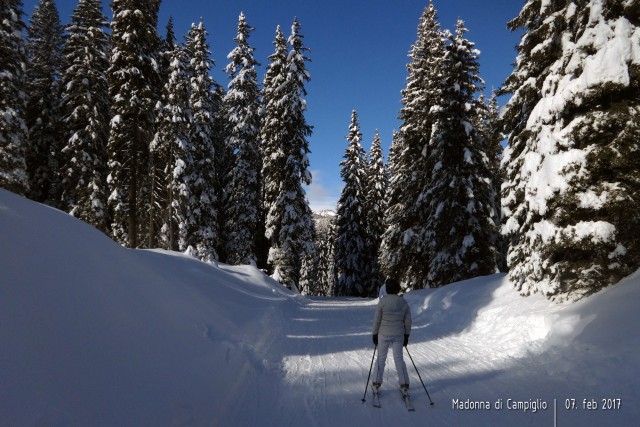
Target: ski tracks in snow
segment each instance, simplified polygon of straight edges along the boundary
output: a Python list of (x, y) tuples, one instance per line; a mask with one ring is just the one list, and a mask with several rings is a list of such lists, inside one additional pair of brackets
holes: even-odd
[(397, 384), (394, 368), (388, 368), (389, 385), (384, 403), (388, 407), (387, 414), (371, 407), (370, 391), (367, 389), (367, 405), (362, 405), (361, 400), (373, 353), (373, 345), (371, 341), (371, 327), (376, 301), (346, 298), (310, 298), (290, 312), (290, 321), (281, 345), (285, 353), (282, 364), (283, 377), (282, 394), (279, 398), (278, 407), (288, 415), (286, 425), (296, 426), (301, 425), (321, 426), (330, 425), (337, 419), (350, 419), (360, 425), (353, 417), (359, 418), (362, 423), (369, 424), (377, 418), (384, 424), (398, 416), (398, 411), (407, 413), (405, 406), (396, 390)]
[[(520, 356), (511, 350), (509, 340), (493, 342), (480, 331), (472, 333), (433, 334), (432, 329), (437, 327), (414, 314), (417, 321), (408, 347), (435, 405), (431, 407), (413, 365), (405, 351), (405, 358), (411, 382), (411, 395), (416, 411), (408, 412), (398, 390), (397, 376), (391, 354), (388, 359), (382, 390), (381, 409), (373, 408), (370, 387), (366, 394), (366, 404), (361, 403), (374, 349), (371, 339), (371, 326), (377, 301), (347, 298), (308, 298), (288, 307), (281, 321), (282, 334), (270, 349), (281, 352), (282, 357), (279, 395), (270, 397), (283, 415), (278, 421), (277, 426), (318, 426), (333, 425), (335, 420), (349, 420), (351, 426), (382, 426), (400, 423), (410, 426), (422, 426), (428, 424), (448, 426), (481, 421), (478, 425), (493, 425), (497, 412), (485, 419), (479, 419), (471, 412), (454, 413), (451, 409), (452, 398), (480, 400), (504, 396), (499, 391), (503, 386), (505, 372)], [(374, 362), (371, 378), (376, 375)], [(509, 377), (518, 376), (519, 372), (512, 372)]]
[[(495, 379), (502, 374), (495, 367), (501, 365), (497, 359), (509, 356), (492, 354), (482, 342), (474, 342), (472, 337), (465, 334), (435, 337), (429, 333), (430, 325), (418, 325), (413, 331), (409, 346), (409, 350), (436, 406), (431, 407), (410, 358), (404, 354), (411, 381), (411, 396), (417, 411), (408, 412), (398, 390), (397, 376), (391, 354), (388, 359), (382, 390), (382, 409), (373, 408), (370, 386), (366, 393), (366, 404), (361, 403), (374, 349), (371, 339), (371, 326), (377, 300), (366, 300), (351, 298), (309, 298), (289, 309), (284, 318), (282, 341), (273, 347), (282, 350), (282, 382), (276, 404), (287, 420), (284, 425), (295, 426), (304, 425), (319, 426), (332, 425), (334, 420), (350, 420), (351, 426), (383, 426), (400, 422), (409, 426), (433, 423), (440, 425), (451, 425), (450, 414), (451, 397), (478, 397), (495, 395)], [(374, 362), (371, 378), (376, 375)]]
[(283, 380), (283, 394), (280, 398), (279, 406), (290, 414), (290, 425), (327, 425), (337, 405), (344, 404), (345, 396), (352, 387), (351, 383), (355, 373), (350, 371), (362, 363), (359, 356), (370, 323), (371, 303), (357, 300), (318, 298), (310, 298), (290, 310), (281, 345), (284, 357), (282, 362)]

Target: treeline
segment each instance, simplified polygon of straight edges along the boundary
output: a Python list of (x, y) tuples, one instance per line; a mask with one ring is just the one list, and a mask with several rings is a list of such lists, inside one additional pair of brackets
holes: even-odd
[[(554, 2), (528, 0), (508, 28), (523, 31), (514, 70), (497, 94), (511, 96), (500, 117), (495, 95), (487, 102), (478, 94), (484, 85), (478, 71), (478, 53), (466, 37), (464, 23), (459, 20), (454, 33), (441, 29), (434, 4), (430, 2), (419, 20), (417, 40), (411, 48), (406, 85), (402, 93), (401, 126), (393, 138), (387, 168), (389, 183), (384, 185), (386, 174), (376, 170), (374, 155), (364, 156), (356, 113), (352, 115), (342, 175), (345, 184), (333, 226), (324, 228), (334, 236), (321, 240), (323, 253), (333, 253), (333, 262), (323, 286), (340, 295), (374, 295), (383, 276), (396, 276), (407, 290), (432, 287), (508, 269), (510, 280), (524, 296), (538, 292), (553, 300), (579, 299), (617, 282), (640, 268), (640, 246), (636, 237), (640, 224), (640, 10), (637, 2), (589, 0)], [(506, 136), (508, 143), (503, 153), (501, 142)], [(386, 188), (386, 197), (374, 192)]]
[(53, 0), (40, 0), (28, 26), (23, 21), (21, 0), (6, 0), (0, 8), (0, 186), (72, 213), (129, 247), (158, 247), (187, 252), (205, 261), (258, 265), (285, 285), (307, 294), (363, 296), (375, 295), (384, 277), (396, 276), (407, 290), (432, 287), (508, 269), (511, 280), (524, 295), (539, 291), (552, 300), (578, 299), (616, 282), (640, 267), (640, 248), (636, 235), (640, 225), (640, 103), (640, 10), (635, 2), (590, 0), (555, 2), (528, 0), (508, 28), (523, 31), (514, 70), (497, 95), (511, 95), (500, 116), (496, 96), (484, 99), (477, 52), (461, 19), (453, 32), (441, 29), (434, 4), (430, 2), (420, 17), (416, 42), (411, 46), (407, 81), (402, 93), (401, 126), (394, 135), (386, 165), (377, 133), (368, 153), (364, 152), (357, 112), (352, 112), (341, 174), (344, 184), (334, 220), (315, 223), (302, 186), (310, 183), (308, 139), (313, 129), (304, 119), (308, 59), (299, 22), (295, 19), (287, 38), (278, 27), (264, 80), (259, 84), (250, 36), (253, 29), (240, 14), (235, 47), (228, 57), (226, 89), (210, 77), (212, 62), (203, 22), (193, 26), (180, 44), (170, 22), (164, 38), (157, 31), (160, 1), (113, 0), (113, 20), (108, 24), (99, 0), (79, 0), (69, 26), (62, 28)]
[(502, 135), (498, 127), (498, 108), (495, 95), (487, 101), (480, 94), (483, 82), (479, 75), (478, 52), (465, 36), (466, 30), (462, 21), (458, 21), (455, 33), (441, 30), (434, 4), (429, 4), (420, 19), (417, 39), (411, 50), (406, 87), (402, 92), (401, 127), (393, 136), (388, 165), (382, 165), (379, 137), (376, 133), (369, 155), (363, 152), (357, 114), (353, 112), (347, 138), (349, 143), (342, 166), (342, 175), (345, 185), (339, 201), (334, 231), (335, 235), (334, 259), (335, 281), (331, 286), (338, 295), (376, 295), (383, 277), (397, 277), (406, 289), (436, 287), (481, 275), (491, 274), (504, 269), (504, 254), (500, 230), (500, 164)]
[(157, 31), (160, 1), (120, 0), (112, 1), (113, 21), (107, 22), (100, 0), (79, 0), (69, 26), (62, 27), (54, 1), (40, 0), (27, 26), (23, 21), (22, 2), (14, 0), (2, 3), (2, 91), (2, 187), (66, 211), (100, 229), (122, 244), (133, 248), (156, 247), (186, 252), (205, 261), (257, 265), (268, 270), (287, 286), (309, 287), (314, 270), (315, 235), (311, 213), (302, 185), (311, 181), (307, 154), (311, 129), (304, 117), (308, 59), (299, 22), (295, 18), (288, 39), (277, 27), (273, 52), (263, 84), (259, 84), (250, 36), (253, 29), (240, 13), (235, 43), (225, 70), (230, 79), (226, 89), (211, 78), (212, 59), (203, 22), (193, 25), (181, 43), (176, 38), (171, 20), (164, 38)]

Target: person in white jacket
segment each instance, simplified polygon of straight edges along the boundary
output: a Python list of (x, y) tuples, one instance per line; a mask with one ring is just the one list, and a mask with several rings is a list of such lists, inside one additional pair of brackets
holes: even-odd
[(402, 393), (407, 395), (409, 387), (409, 380), (406, 365), (403, 358), (403, 347), (408, 345), (412, 322), (410, 309), (403, 297), (398, 295), (400, 288), (399, 282), (392, 278), (388, 278), (385, 283), (387, 295), (379, 300), (374, 317), (372, 331), (374, 345), (378, 347), (377, 368), (376, 378), (372, 385), (374, 393), (378, 393), (383, 381), (383, 375), (389, 348), (391, 348)]

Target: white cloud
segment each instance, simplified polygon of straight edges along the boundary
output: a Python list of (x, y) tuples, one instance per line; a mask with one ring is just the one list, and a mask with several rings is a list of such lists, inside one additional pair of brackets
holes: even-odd
[(312, 170), (311, 172), (313, 179), (312, 184), (305, 187), (310, 206), (312, 210), (317, 212), (323, 210), (336, 210), (336, 206), (339, 198), (340, 189), (333, 189), (325, 186), (322, 180), (322, 171), (318, 170)]

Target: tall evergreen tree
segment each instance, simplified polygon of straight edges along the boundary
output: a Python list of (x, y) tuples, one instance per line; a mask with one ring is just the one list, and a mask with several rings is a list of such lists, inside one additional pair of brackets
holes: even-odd
[(306, 62), (311, 60), (305, 54), (310, 50), (303, 45), (300, 22), (295, 17), (288, 42), (291, 48), (287, 62), (287, 85), (292, 93), (288, 103), (292, 137), (291, 144), (291, 153), (285, 168), (291, 172), (285, 186), (293, 197), (289, 196), (297, 209), (298, 215), (293, 220), (293, 230), (291, 234), (297, 241), (297, 247), (302, 255), (302, 264), (300, 276), (302, 290), (308, 289), (316, 279), (316, 274), (314, 268), (318, 251), (315, 245), (315, 225), (312, 212), (302, 185), (310, 185), (312, 181), (308, 156), (310, 152), (308, 139), (311, 135), (313, 127), (308, 124), (305, 117), (306, 107), (306, 102), (304, 98), (307, 94), (305, 84), (310, 81), (310, 75), (306, 68)]
[(505, 108), (504, 123), (510, 139), (504, 158), (503, 209), (506, 215), (503, 231), (510, 237), (509, 263), (511, 279), (523, 295), (539, 292), (552, 299), (577, 299), (598, 291), (636, 270), (640, 265), (640, 247), (635, 236), (640, 220), (640, 161), (638, 141), (640, 134), (639, 116), (640, 70), (639, 35), (640, 10), (636, 2), (623, 1), (579, 0), (568, 2), (548, 2), (529, 0), (509, 26), (513, 30), (524, 29), (515, 69), (502, 88), (502, 92), (514, 94)]
[[(487, 102), (482, 94), (474, 105), (477, 110), (476, 121), (474, 125), (484, 141), (485, 148), (489, 163), (489, 171), (491, 178), (491, 194), (490, 198), (493, 212), (492, 216), (495, 224), (500, 225), (502, 221), (501, 202), (501, 188), (503, 180), (503, 172), (500, 166), (503, 151), (502, 142), (505, 137), (501, 130), (501, 125), (499, 115), (499, 107), (495, 90)], [(493, 241), (497, 251), (496, 258), (497, 264), (500, 271), (507, 271), (506, 256), (507, 246), (499, 227), (494, 234)]]
[(316, 256), (314, 223), (302, 184), (310, 184), (311, 178), (308, 168), (308, 137), (312, 132), (304, 117), (305, 105), (303, 97), (306, 93), (304, 85), (310, 78), (305, 65), (308, 60), (302, 42), (299, 22), (295, 18), (292, 28), (292, 33), (287, 41), (291, 46), (291, 52), (287, 53), (284, 37), (279, 27), (276, 32), (275, 53), (270, 57), (271, 63), (265, 79), (264, 99), (265, 113), (262, 135), (264, 143), (264, 159), (263, 166), (266, 219), (266, 235), (270, 242), (269, 262), (273, 268), (275, 277), (287, 286), (297, 285), (303, 293), (308, 293), (315, 279), (310, 267), (314, 265)]
[[(288, 145), (290, 138), (286, 114), (288, 109), (286, 104), (288, 93), (286, 84), (288, 71), (287, 62), (288, 55), (287, 40), (278, 25), (274, 42), (275, 50), (273, 54), (268, 57), (270, 61), (263, 84), (263, 102), (265, 111), (261, 131), (263, 163), (262, 167), (263, 183), (263, 206), (265, 214), (265, 235), (269, 242), (270, 249), (267, 261), (272, 275), (283, 284), (290, 287), (297, 282), (297, 272), (296, 259), (297, 255), (285, 250), (281, 238), (281, 232), (283, 216), (286, 212), (288, 200), (283, 197), (283, 182), (285, 178), (285, 165), (289, 149)], [(287, 243), (288, 249), (293, 250), (292, 246)]]
[(351, 120), (347, 137), (348, 146), (341, 164), (341, 174), (344, 184), (338, 203), (336, 239), (334, 251), (336, 279), (335, 295), (342, 296), (368, 296), (370, 290), (365, 288), (367, 281), (367, 272), (362, 268), (366, 260), (367, 231), (366, 226), (366, 162), (365, 153), (361, 145), (362, 136), (360, 132), (357, 114), (354, 109), (351, 116)]
[(111, 65), (108, 71), (109, 87), (113, 117), (110, 123), (110, 135), (108, 143), (109, 169), (108, 183), (110, 195), (107, 202), (112, 210), (112, 234), (116, 241), (132, 247), (145, 245), (145, 235), (148, 231), (149, 201), (149, 147), (154, 134), (155, 106), (159, 97), (159, 75), (158, 63), (159, 37), (156, 30), (159, 1), (148, 2), (141, 0), (114, 0), (111, 4), (113, 12)]
[(32, 14), (27, 32), (29, 60), (27, 70), (29, 99), (25, 113), (29, 144), (26, 157), (27, 169), (30, 182), (30, 198), (36, 201), (50, 204), (56, 207), (60, 206), (60, 154), (62, 147), (60, 143), (61, 122), (59, 101), (61, 88), (59, 84), (63, 61), (63, 28), (60, 22), (58, 11), (53, 0), (40, 0)]
[[(264, 161), (262, 171), (264, 178), (264, 206), (267, 213), (278, 197), (280, 180), (278, 175), (282, 172), (285, 159), (285, 152), (283, 148), (286, 142), (284, 123), (285, 109), (285, 84), (287, 77), (287, 63), (288, 51), (286, 39), (279, 26), (276, 30), (276, 36), (274, 42), (275, 50), (273, 54), (269, 56), (269, 64), (264, 78), (262, 96), (265, 111), (261, 131), (262, 147)], [(267, 225), (267, 233), (272, 234), (271, 230), (272, 226)]]
[(167, 21), (165, 38), (161, 41), (160, 46), (159, 59), (160, 57), (160, 78), (163, 85), (168, 81), (170, 72), (169, 69), (171, 61), (171, 57), (177, 44), (175, 34), (173, 17), (170, 17), (168, 21)]
[(402, 100), (403, 106), (400, 113), (402, 124), (394, 143), (394, 161), (389, 191), (389, 204), (386, 214), (387, 229), (383, 237), (380, 263), (385, 275), (395, 277), (407, 288), (422, 288), (428, 285), (428, 268), (430, 256), (428, 245), (422, 238), (427, 220), (428, 200), (423, 198), (426, 191), (430, 186), (431, 174), (433, 167), (430, 163), (430, 143), (433, 124), (435, 120), (434, 114), (442, 98), (443, 62), (445, 45), (434, 5), (431, 1), (424, 10), (419, 22), (417, 39), (409, 54), (411, 61), (407, 67), (409, 73), (405, 88), (402, 92)]
[[(399, 131), (394, 130), (392, 134), (392, 140), (389, 151), (387, 165), (386, 170), (388, 186), (386, 196), (386, 202), (388, 207), (390, 192), (389, 193), (391, 177), (395, 176), (394, 170), (399, 158), (399, 154), (402, 150), (402, 144)], [(386, 212), (385, 214), (385, 220), (386, 218)]]
[(28, 190), (28, 179), (25, 160), (25, 151), (27, 143), (27, 130), (24, 118), (27, 97), (25, 91), (26, 80), (25, 71), (27, 58), (25, 41), (22, 36), (25, 25), (23, 21), (22, 0), (5, 0), (0, 5), (0, 187), (22, 195), (26, 194)]
[(212, 140), (215, 156), (213, 160), (214, 176), (215, 182), (213, 187), (215, 192), (217, 202), (215, 204), (218, 220), (216, 251), (219, 260), (226, 260), (226, 244), (224, 240), (224, 234), (223, 230), (226, 216), (226, 186), (233, 162), (233, 152), (226, 142), (228, 138), (230, 127), (228, 125), (225, 105), (224, 101), (226, 92), (223, 87), (214, 81), (211, 96), (212, 106), (214, 113), (212, 131)]
[[(149, 158), (149, 194), (148, 217), (148, 247), (153, 248), (160, 246), (166, 249), (172, 248), (170, 241), (176, 241), (168, 235), (175, 229), (168, 226), (169, 204), (169, 193), (170, 151), (165, 140), (159, 139), (159, 129), (157, 128), (153, 140), (150, 145)], [(161, 122), (167, 118), (160, 118), (164, 110), (164, 106), (169, 102), (166, 87), (170, 79), (172, 59), (178, 46), (175, 37), (173, 20), (170, 16), (166, 28), (166, 36), (161, 42), (158, 54), (159, 62), (159, 76), (162, 88), (159, 102), (156, 106), (156, 124), (158, 128)]]
[(168, 80), (165, 84), (162, 98), (157, 116), (157, 131), (151, 146), (153, 162), (161, 159), (166, 161), (163, 175), (159, 170), (156, 184), (164, 184), (164, 194), (156, 199), (164, 204), (163, 215), (164, 222), (160, 231), (167, 248), (174, 250), (187, 251), (195, 254), (196, 247), (194, 230), (196, 221), (194, 210), (198, 208), (192, 189), (194, 182), (195, 167), (193, 159), (193, 149), (189, 133), (191, 122), (191, 111), (189, 107), (189, 77), (186, 70), (186, 56), (182, 48), (176, 45), (171, 55)]
[(260, 95), (255, 67), (259, 64), (254, 59), (253, 50), (248, 41), (250, 33), (253, 29), (246, 21), (245, 16), (241, 13), (239, 17), (237, 36), (233, 39), (238, 45), (227, 55), (231, 61), (225, 69), (231, 80), (224, 100), (229, 132), (226, 144), (234, 153), (234, 159), (226, 188), (224, 238), (226, 246), (226, 262), (232, 264), (256, 264), (256, 245), (261, 197), (261, 187), (260, 172), (262, 165), (259, 141), (260, 123)]
[[(145, 63), (148, 76), (147, 83), (149, 87), (145, 91), (146, 96), (142, 103), (147, 109), (145, 118), (148, 122), (148, 129), (146, 133), (147, 140), (144, 152), (146, 159), (143, 165), (144, 171), (140, 185), (138, 221), (139, 230), (138, 246), (143, 246), (151, 241), (151, 214), (153, 210), (152, 204), (151, 175), (151, 161), (150, 146), (156, 132), (155, 124), (157, 123), (158, 104), (161, 100), (164, 87), (168, 78), (168, 74), (164, 73), (162, 68), (163, 55), (166, 54), (165, 47), (170, 45), (162, 39), (157, 30), (159, 13), (161, 0), (137, 0), (141, 2), (138, 7), (146, 16), (147, 24), (147, 30), (144, 34), (144, 51), (147, 59)], [(176, 44), (172, 26), (168, 23), (166, 36), (169, 41), (174, 40), (171, 45)]]
[(63, 190), (62, 199), (64, 208), (73, 215), (93, 225), (104, 232), (108, 231), (108, 219), (106, 186), (107, 160), (106, 146), (109, 128), (109, 104), (107, 79), (109, 39), (105, 29), (107, 19), (102, 12), (102, 4), (100, 0), (80, 0), (72, 17), (72, 24), (67, 27), (68, 36), (64, 50), (66, 66), (62, 76), (62, 111), (64, 126), (64, 137), (66, 144), (63, 149), (62, 186)]
[[(505, 137), (501, 129), (500, 118), (500, 110), (497, 98), (497, 93), (493, 91), (482, 113), (479, 127), (482, 132), (483, 136), (486, 141), (487, 151), (489, 158), (489, 163), (491, 174), (494, 178), (493, 183), (498, 193), (501, 187), (502, 181), (502, 172), (500, 167), (503, 151), (502, 142)], [(500, 204), (498, 201), (498, 211)]]
[(189, 129), (193, 158), (194, 173), (192, 178), (191, 191), (194, 199), (192, 208), (194, 219), (194, 228), (190, 232), (194, 239), (193, 246), (196, 250), (199, 258), (204, 261), (213, 262), (218, 259), (216, 248), (219, 239), (218, 234), (219, 227), (218, 222), (215, 159), (216, 155), (214, 143), (214, 124), (216, 112), (213, 97), (214, 82), (210, 75), (211, 66), (213, 62), (210, 58), (211, 52), (206, 40), (207, 32), (202, 21), (197, 26), (193, 24), (188, 34), (185, 46), (188, 62), (188, 72), (190, 79), (190, 94), (189, 103), (192, 115), (192, 119)]
[(473, 125), (476, 113), (468, 107), (474, 105), (474, 94), (480, 90), (479, 66), (474, 45), (465, 38), (466, 29), (463, 21), (458, 20), (455, 36), (450, 34), (445, 60), (447, 71), (443, 96), (445, 101), (436, 114), (436, 121), (432, 138), (433, 148), (430, 153), (433, 166), (432, 183), (425, 196), (430, 208), (424, 240), (430, 242), (432, 254), (429, 273), (430, 286), (439, 286), (466, 279), (496, 272), (496, 251), (494, 239), (497, 227), (494, 221), (494, 203), (488, 154), (481, 134)]
[(288, 108), (287, 119), (291, 138), (289, 155), (285, 163), (286, 177), (283, 187), (287, 197), (295, 208), (296, 216), (285, 216), (284, 226), (289, 229), (286, 233), (289, 239), (294, 243), (293, 252), (298, 253), (300, 266), (299, 279), (300, 292), (307, 295), (317, 279), (317, 249), (315, 245), (315, 224), (313, 220), (313, 215), (302, 184), (311, 185), (312, 178), (309, 168), (309, 162), (308, 155), (310, 151), (308, 139), (312, 132), (312, 128), (305, 119), (306, 103), (304, 97), (307, 93), (304, 84), (310, 80), (310, 75), (306, 68), (306, 62), (311, 60), (305, 55), (309, 48), (304, 47), (302, 39), (301, 26), (297, 18), (294, 18), (290, 35), (287, 41), (291, 48), (287, 61), (287, 80), (286, 85), (290, 93), (287, 104)]
[(383, 234), (385, 230), (384, 214), (386, 210), (386, 196), (388, 184), (388, 178), (386, 168), (384, 164), (383, 155), (379, 133), (377, 129), (370, 150), (368, 154), (366, 200), (365, 213), (366, 211), (367, 237), (366, 247), (367, 251), (367, 261), (366, 263), (368, 275), (367, 285), (365, 287), (369, 290), (369, 294), (373, 296), (377, 295), (378, 290), (382, 283), (382, 279), (380, 270), (378, 257)]
[(322, 216), (316, 214), (315, 222), (316, 236), (315, 242), (317, 250), (317, 281), (309, 290), (309, 295), (319, 295), (328, 296), (334, 294), (335, 281), (334, 258), (335, 233), (336, 229), (335, 225), (336, 216), (330, 214)]

